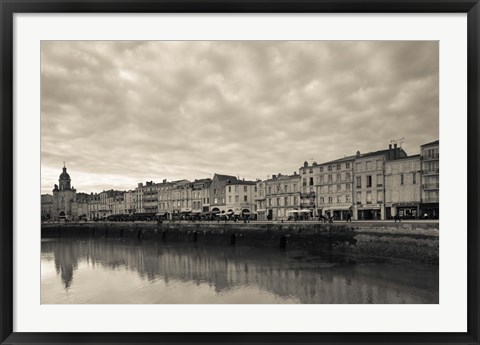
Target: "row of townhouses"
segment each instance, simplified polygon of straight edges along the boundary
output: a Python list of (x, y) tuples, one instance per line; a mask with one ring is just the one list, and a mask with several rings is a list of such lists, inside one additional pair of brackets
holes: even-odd
[(361, 153), (318, 164), (306, 162), (292, 175), (279, 173), (265, 180), (250, 181), (227, 175), (216, 174), (212, 177), (193, 181), (183, 180), (139, 183), (136, 188), (128, 191), (110, 190), (92, 194), (78, 193), (73, 187), (65, 166), (52, 195), (42, 195), (42, 218), (47, 219), (77, 218), (100, 219), (113, 215), (149, 214), (170, 217), (177, 214), (195, 214), (220, 213), (230, 215), (250, 215), (260, 220), (284, 220), (299, 214), (309, 217), (331, 216), (340, 221), (352, 216), (354, 220), (390, 219), (396, 216), (413, 219), (426, 217), (436, 220), (439, 216), (439, 140), (420, 146), (420, 154), (410, 156), (397, 144), (389, 145), (388, 149), (373, 152)]

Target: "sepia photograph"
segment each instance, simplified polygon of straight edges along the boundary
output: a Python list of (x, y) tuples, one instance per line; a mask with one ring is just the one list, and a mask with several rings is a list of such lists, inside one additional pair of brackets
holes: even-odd
[(439, 41), (48, 41), (40, 43), (41, 209), (41, 304), (439, 304)]

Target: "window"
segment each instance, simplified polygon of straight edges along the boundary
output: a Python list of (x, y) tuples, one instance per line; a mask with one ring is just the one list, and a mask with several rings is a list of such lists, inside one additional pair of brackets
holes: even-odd
[(255, 185), (254, 189), (254, 192), (257, 192), (257, 187)]
[(332, 167), (330, 164), (328, 167), (328, 171), (332, 171)]
[(247, 192), (247, 186), (244, 186), (244, 192)]
[(297, 185), (295, 184), (293, 184), (293, 192), (296, 192), (297, 188)]
[(380, 160), (377, 160), (376, 163), (376, 168), (377, 170), (381, 170), (383, 168), (382, 164), (383, 166), (383, 162), (380, 158)]
[(244, 198), (244, 202), (247, 202), (248, 200), (247, 195), (245, 195)]
[(298, 204), (298, 200), (297, 197), (294, 197), (294, 205), (297, 205)]
[(361, 162), (357, 162), (355, 167), (357, 172), (363, 171), (362, 170), (362, 164)]
[(223, 196), (222, 200), (222, 203), (225, 203), (225, 198)]
[(341, 164), (337, 164), (336, 167), (337, 170), (341, 170)]
[(366, 202), (367, 204), (371, 204), (372, 202), (372, 193), (371, 191), (367, 191), (366, 196)]
[(341, 185), (339, 184), (337, 184), (337, 192), (340, 192), (341, 190)]
[(268, 191), (270, 195), (272, 192), (271, 191), (271, 187), (268, 187)]
[(214, 198), (214, 204), (217, 204), (218, 203), (218, 199), (216, 198)]
[(382, 203), (383, 201), (383, 192), (381, 191), (377, 191), (377, 201), (378, 203)]
[(214, 189), (213, 192), (215, 194), (217, 194), (217, 189)]
[(412, 176), (413, 181), (411, 182), (414, 184), (416, 184), (416, 173), (413, 173)]
[(309, 184), (311, 187), (314, 183), (314, 178), (312, 177), (311, 176), (309, 180)]
[(309, 173), (313, 173), (313, 168), (310, 168), (309, 171)]
[(231, 203), (231, 196), (228, 197), (229, 203)]
[(276, 205), (279, 206), (280, 206), (280, 198), (276, 198)]
[(331, 205), (333, 202), (333, 197), (329, 197), (328, 200), (328, 201)]
[(404, 185), (404, 174), (402, 174), (404, 173), (400, 174), (400, 184), (403, 185)]
[(320, 197), (320, 203), (323, 204), (324, 202), (324, 197)]
[(306, 169), (302, 169), (302, 173), (305, 174), (306, 174)]
[(288, 185), (284, 185), (284, 191), (287, 192), (288, 192)]
[(323, 166), (320, 167), (320, 172), (323, 172)]
[(235, 202), (238, 203), (239, 201), (239, 195), (236, 195), (235, 198)]
[(346, 195), (346, 201), (347, 203), (351, 203), (351, 196), (350, 195)]
[(228, 192), (231, 192), (231, 186), (228, 187)]
[(350, 173), (346, 173), (345, 176), (345, 180), (348, 181), (350, 180)]
[(323, 175), (320, 175), (319, 178), (319, 184), (323, 184)]
[(337, 203), (341, 203), (342, 201), (341, 200), (341, 196), (337, 196)]
[(238, 186), (235, 186), (235, 192), (238, 192)]
[(331, 183), (332, 181), (332, 175), (328, 175), (328, 182)]
[(350, 183), (347, 183), (346, 186), (346, 190), (349, 191), (350, 191), (351, 187), (350, 188)]
[(366, 178), (366, 185), (367, 189), (368, 187), (372, 187), (372, 177), (371, 175), (367, 175)]
[(348, 161), (346, 164), (346, 169), (349, 169), (350, 168), (350, 164)]
[(356, 179), (356, 186), (357, 188), (361, 188), (361, 176), (357, 176)]
[(377, 187), (379, 187), (383, 186), (383, 178), (382, 174), (377, 174), (376, 177), (376, 183)]
[(328, 193), (332, 193), (332, 185), (329, 185), (328, 188)]
[(280, 192), (280, 185), (277, 185), (276, 188), (277, 193)]
[(272, 206), (272, 199), (268, 199), (269, 206)]
[(284, 199), (284, 205), (287, 206), (288, 206), (288, 199), (286, 196)]
[(336, 181), (341, 181), (341, 174), (337, 174), (336, 177)]

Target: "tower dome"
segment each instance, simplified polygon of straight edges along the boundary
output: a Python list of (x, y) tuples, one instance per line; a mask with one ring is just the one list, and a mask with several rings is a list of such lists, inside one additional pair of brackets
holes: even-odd
[(59, 179), (62, 180), (62, 179), (65, 180), (70, 180), (70, 177), (66, 170), (66, 169), (65, 165), (63, 168), (63, 172), (60, 174)]
[(67, 173), (67, 169), (64, 164), (62, 173), (60, 174), (59, 179), (59, 189), (62, 190), (66, 190), (71, 188), (70, 186), (71, 180), (69, 174)]

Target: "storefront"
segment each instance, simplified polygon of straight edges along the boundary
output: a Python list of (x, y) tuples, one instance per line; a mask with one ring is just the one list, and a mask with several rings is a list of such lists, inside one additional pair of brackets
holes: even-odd
[(439, 203), (422, 203), (420, 207), (420, 218), (433, 219), (439, 219)]
[(418, 203), (397, 203), (392, 205), (392, 216), (396, 216), (397, 215), (402, 219), (418, 219), (420, 216), (420, 204)]
[(321, 214), (324, 216), (329, 216), (336, 220), (344, 220), (348, 219), (348, 215), (352, 216), (352, 206), (350, 205), (346, 205), (344, 206), (334, 206), (323, 208)]
[(375, 205), (361, 205), (357, 206), (356, 215), (356, 219), (359, 220), (382, 220), (383, 218), (382, 210), (382, 206), (378, 204), (373, 204)]

